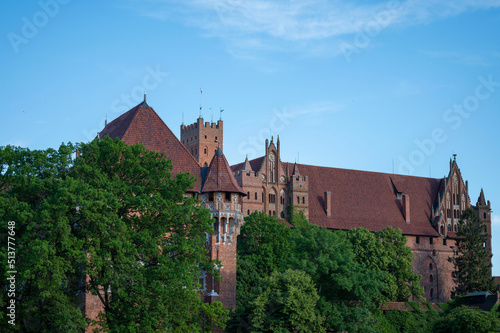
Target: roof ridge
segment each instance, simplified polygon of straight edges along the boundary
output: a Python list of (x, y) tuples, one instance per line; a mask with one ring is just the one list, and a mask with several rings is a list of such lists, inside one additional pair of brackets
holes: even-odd
[[(148, 105), (147, 109), (148, 108), (152, 110), (154, 115), (160, 120), (168, 131), (176, 138), (180, 145), (188, 154), (193, 161), (199, 166), (199, 162), (195, 159), (187, 149), (180, 141), (177, 137), (170, 129), (159, 115), (153, 108)], [(141, 102), (141, 104), (143, 103), (145, 102)]]
[[(427, 179), (436, 180), (442, 180), (442, 178), (426, 177), (423, 176), (407, 175), (392, 173), (383, 172), (375, 171), (362, 170), (354, 169), (342, 168), (323, 166), (314, 165), (298, 163), (294, 162), (299, 166), (312, 167), (319, 168), (332, 169), (339, 170), (352, 171), (365, 173), (380, 174), (386, 175), (389, 176), (396, 176), (408, 178), (408, 177), (413, 178)], [(288, 162), (281, 162), (282, 164)]]

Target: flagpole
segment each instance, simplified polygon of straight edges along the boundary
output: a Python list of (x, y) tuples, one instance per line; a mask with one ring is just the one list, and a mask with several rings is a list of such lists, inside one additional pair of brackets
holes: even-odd
[(200, 88), (201, 101), (200, 108), (200, 118), (202, 118), (202, 100), (203, 102), (202, 95), (202, 88)]

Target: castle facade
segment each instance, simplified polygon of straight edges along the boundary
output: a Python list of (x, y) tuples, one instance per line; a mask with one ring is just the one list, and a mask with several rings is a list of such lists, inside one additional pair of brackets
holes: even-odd
[[(207, 246), (211, 258), (220, 260), (222, 264), (219, 270), (223, 281), (217, 281), (207, 274), (201, 273), (200, 282), (204, 292), (203, 296), (207, 302), (220, 301), (227, 307), (234, 309), (236, 305), (236, 254), (237, 238), (245, 217), (256, 210), (283, 219), (288, 218), (287, 207), (292, 205), (303, 212), (311, 223), (325, 228), (346, 230), (357, 227), (362, 227), (375, 232), (388, 226), (401, 229), (414, 255), (413, 270), (422, 276), (421, 284), (424, 288), (427, 301), (442, 302), (450, 299), (454, 284), (452, 276), (453, 266), (447, 259), (453, 254), (459, 217), (464, 210), (472, 206), (485, 224), (489, 237), (486, 246), (491, 251), (491, 207), (482, 190), (474, 207), (468, 194), (468, 182), (464, 180), (455, 157), (449, 163), (449, 174), (443, 178), (431, 178), (342, 169), (285, 162), (280, 157), (280, 140), (266, 140), (262, 157), (229, 166), (223, 152), (223, 121), (205, 122), (201, 115), (194, 124), (180, 126), (180, 141), (150, 106), (144, 101), (106, 125), (97, 137), (117, 137), (130, 144), (141, 143), (148, 149), (165, 153), (173, 165), (172, 176), (180, 172), (189, 172), (197, 178), (196, 183), (186, 194), (196, 196), (201, 200), (201, 204), (209, 210), (213, 220), (214, 234), (207, 236)], [(93, 309), (97, 306), (89, 295), (85, 308)]]

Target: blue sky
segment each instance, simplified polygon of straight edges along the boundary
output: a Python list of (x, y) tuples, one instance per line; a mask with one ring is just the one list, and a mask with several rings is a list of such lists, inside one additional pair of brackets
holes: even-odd
[(5, 1), (0, 16), (0, 54), (1, 100), (0, 145), (12, 144), (37, 149), (56, 147), (62, 142), (89, 141), (105, 124), (141, 101), (145, 91), (148, 102), (178, 136), (180, 122), (191, 123), (199, 116), (200, 88), (203, 88), (203, 115), (206, 120), (219, 119), (219, 109), (223, 108), (225, 154), (231, 164), (263, 155), (265, 138), (280, 136), (282, 160), (308, 164), (440, 178), (448, 174), (450, 157), (455, 153), (464, 178), (468, 180), (471, 200), (474, 204), (482, 187), (493, 208), (494, 275), (500, 275), (500, 208), (499, 152), (500, 92), (500, 1), (360, 1), (292, 0), (287, 1), (197, 0), (113, 0), (107, 1), (44, 0), (40, 1)]

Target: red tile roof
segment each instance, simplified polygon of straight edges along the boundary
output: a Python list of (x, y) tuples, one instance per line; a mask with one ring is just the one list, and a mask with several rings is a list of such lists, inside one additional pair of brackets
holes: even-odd
[[(260, 172), (261, 170), (262, 164), (264, 160), (264, 157), (262, 157), (249, 161), (249, 165), (250, 164), (252, 170), (256, 172)], [(246, 161), (242, 163), (241, 163), (231, 166), (231, 170), (234, 172), (240, 171), (244, 170), (246, 162)]]
[[(306, 165), (300, 164), (301, 174), (309, 177), (309, 218), (311, 223), (324, 227), (334, 229), (348, 229), (356, 227), (363, 227), (372, 231), (377, 231), (388, 226), (401, 229), (403, 234), (418, 235), (438, 236), (437, 230), (431, 225), (432, 213), (432, 206), (435, 202), (442, 180), (438, 179), (351, 170)], [(403, 214), (402, 200), (398, 200), (396, 192), (401, 192), (410, 196), (410, 223), (406, 223)], [(324, 191), (331, 191), (332, 217), (327, 217), (325, 208), (324, 197)]]
[(201, 176), (199, 164), (185, 148), (154, 110), (144, 101), (106, 125), (104, 129), (99, 134), (99, 139), (107, 135), (113, 138), (117, 137), (121, 140), (129, 144), (142, 143), (147, 149), (163, 153), (165, 154), (167, 158), (172, 160), (173, 167), (172, 172), (172, 177), (181, 172), (189, 172), (197, 179), (193, 187), (189, 192), (198, 192), (201, 187)]
[(203, 187), (202, 192), (225, 192), (240, 193), (246, 196), (246, 194), (237, 183), (229, 166), (227, 161), (219, 147), (216, 152), (208, 168), (207, 173)]
[[(444, 181), (440, 179), (418, 177), (343, 169), (296, 164), (294, 170), (304, 176), (308, 176), (309, 206), (309, 219), (311, 223), (327, 228), (347, 230), (356, 227), (363, 227), (372, 231), (377, 231), (389, 226), (402, 229), (403, 234), (410, 235), (439, 236), (438, 232), (432, 225), (432, 221), (436, 220), (433, 215), (432, 206), (437, 203), (438, 192), (443, 192), (444, 186)], [(397, 192), (409, 195), (410, 199), (410, 224), (406, 223), (404, 219), (402, 201), (397, 196)], [(324, 191), (331, 191), (332, 216), (327, 218), (324, 200)], [(264, 157), (260, 157), (249, 162), (253, 170), (260, 170)], [(232, 166), (233, 173), (242, 170), (244, 163)], [(282, 162), (283, 170), (287, 170), (286, 162)], [(288, 178), (295, 172), (290, 168)]]

